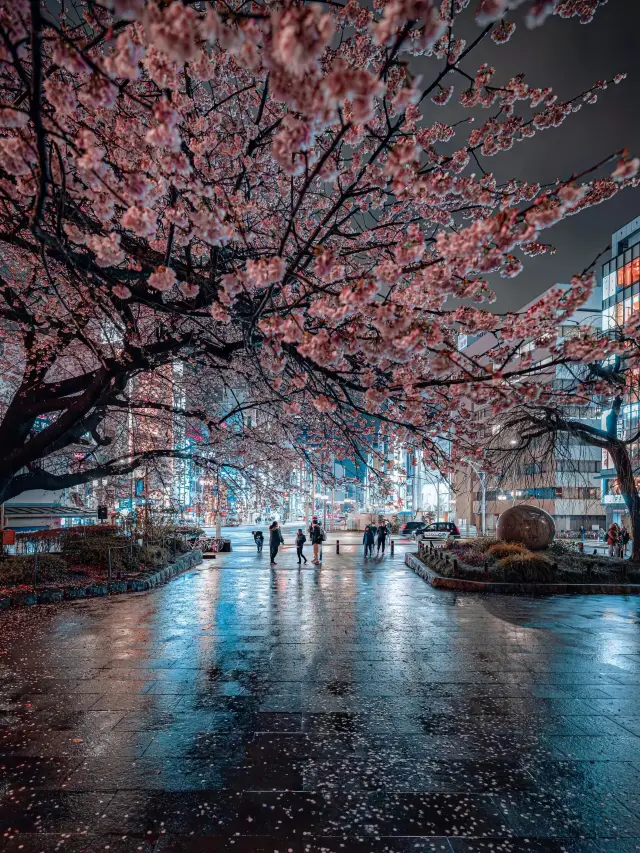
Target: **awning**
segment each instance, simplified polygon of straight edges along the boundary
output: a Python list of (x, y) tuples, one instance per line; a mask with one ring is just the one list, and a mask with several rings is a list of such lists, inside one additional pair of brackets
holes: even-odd
[(5, 504), (4, 510), (5, 520), (5, 524), (11, 520), (26, 519), (33, 520), (37, 519), (80, 518), (97, 518), (97, 510), (84, 507), (79, 507), (39, 504), (29, 504), (21, 505), (12, 503), (10, 504)]

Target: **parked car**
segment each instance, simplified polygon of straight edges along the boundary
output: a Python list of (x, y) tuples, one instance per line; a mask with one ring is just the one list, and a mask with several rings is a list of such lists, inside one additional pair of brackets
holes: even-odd
[(400, 534), (402, 535), (409, 536), (414, 535), (418, 531), (424, 529), (427, 525), (424, 521), (409, 521), (401, 524), (400, 529)]
[(420, 532), (416, 534), (416, 539), (423, 541), (451, 541), (461, 536), (460, 532), (456, 524), (452, 522), (435, 522), (426, 526)]

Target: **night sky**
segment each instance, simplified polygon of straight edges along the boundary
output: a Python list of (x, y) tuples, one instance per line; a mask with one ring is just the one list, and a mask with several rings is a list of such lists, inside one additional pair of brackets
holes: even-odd
[[(542, 27), (532, 30), (525, 28), (521, 9), (509, 16), (518, 26), (508, 44), (497, 46), (487, 40), (462, 63), (463, 69), (473, 76), (482, 62), (489, 62), (497, 71), (493, 82), (499, 84), (524, 71), (528, 84), (537, 87), (551, 86), (562, 101), (575, 96), (599, 79), (610, 79), (618, 72), (627, 71), (627, 79), (599, 94), (597, 104), (583, 107), (559, 128), (538, 132), (534, 138), (515, 145), (511, 151), (481, 161), (485, 169), (494, 172), (500, 180), (515, 177), (545, 183), (559, 177), (563, 179), (594, 164), (609, 154), (625, 147), (635, 156), (640, 156), (640, 116), (639, 112), (640, 66), (640, 0), (609, 0), (608, 4), (599, 10), (591, 24), (582, 26), (577, 19), (549, 18)], [(640, 189), (624, 191), (610, 201), (570, 218), (542, 234), (541, 240), (557, 247), (557, 254), (525, 259), (525, 269), (517, 278), (508, 281), (492, 276), (491, 283), (499, 297), (493, 310), (515, 310), (557, 282), (569, 281), (573, 273), (582, 271), (600, 251), (609, 245), (612, 233), (640, 213)], [(455, 94), (447, 108), (432, 106), (427, 112), (427, 122), (439, 119), (450, 122), (463, 115), (456, 101), (466, 82), (461, 76), (452, 74), (446, 80), (446, 85), (455, 84)], [(470, 40), (481, 31), (470, 14), (462, 35)], [(476, 127), (496, 110), (475, 110)], [(431, 60), (422, 60), (424, 80), (429, 80)], [(519, 101), (515, 108), (520, 111), (527, 107)], [(613, 165), (602, 174), (613, 171)]]

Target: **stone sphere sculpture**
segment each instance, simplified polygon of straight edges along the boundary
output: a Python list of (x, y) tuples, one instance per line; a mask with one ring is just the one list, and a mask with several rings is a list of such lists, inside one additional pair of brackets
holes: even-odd
[(497, 537), (505, 542), (522, 544), (531, 550), (541, 550), (548, 547), (554, 539), (555, 533), (555, 524), (553, 518), (544, 510), (535, 506), (521, 504), (511, 507), (501, 514), (498, 520), (496, 529)]

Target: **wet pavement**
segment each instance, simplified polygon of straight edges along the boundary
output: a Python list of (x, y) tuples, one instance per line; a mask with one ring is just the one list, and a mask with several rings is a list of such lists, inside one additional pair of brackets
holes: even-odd
[(242, 530), (234, 535), (236, 549), (152, 592), (0, 614), (0, 852), (56, 851), (295, 853), (403, 853), (429, 851), (549, 851), (627, 853), (640, 847), (640, 600), (612, 596), (538, 599), (467, 595), (433, 590), (404, 566), (402, 544), (393, 557), (365, 561), (354, 537), (341, 533), (341, 555), (329, 544), (322, 567), (298, 570), (292, 547), (280, 554), (275, 571), (242, 542)]

